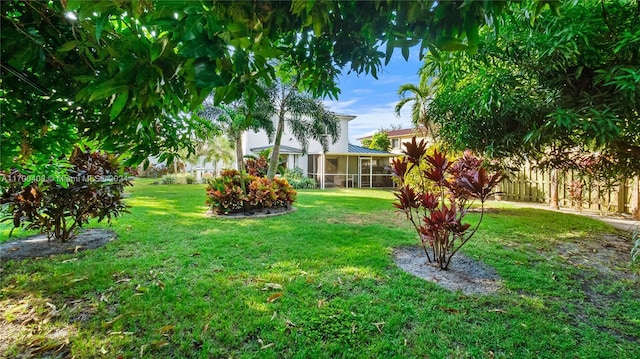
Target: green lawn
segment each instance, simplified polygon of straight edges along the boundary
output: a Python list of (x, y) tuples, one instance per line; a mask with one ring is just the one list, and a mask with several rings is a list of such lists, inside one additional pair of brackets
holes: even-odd
[[(587, 256), (579, 260), (557, 249), (568, 242), (597, 247), (603, 233), (614, 233), (610, 227), (585, 217), (533, 209), (518, 209), (495, 204), (479, 231), (462, 252), (495, 268), (505, 281), (505, 288), (499, 294), (486, 296), (463, 296), (405, 273), (393, 264), (392, 247), (417, 243), (415, 233), (393, 209), (391, 192), (371, 190), (299, 191), (298, 211), (284, 216), (259, 219), (222, 219), (205, 217), (204, 185), (151, 186), (149, 181), (137, 180), (128, 201), (132, 212), (117, 220), (112, 227), (120, 239), (100, 249), (36, 260), (3, 262), (0, 274), (0, 330), (11, 337), (5, 357), (27, 354), (82, 358), (236, 357), (275, 358), (357, 357), (368, 358), (640, 358), (640, 280), (629, 270), (629, 256), (620, 255), (618, 266), (628, 277), (616, 276), (617, 271), (599, 272)], [(6, 225), (0, 228), (3, 238), (8, 232)]]

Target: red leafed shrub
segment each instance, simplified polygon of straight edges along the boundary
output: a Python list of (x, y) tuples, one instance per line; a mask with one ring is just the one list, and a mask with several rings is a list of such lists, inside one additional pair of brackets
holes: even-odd
[[(436, 263), (442, 269), (447, 269), (454, 254), (471, 238), (478, 228), (483, 218), (485, 201), (494, 194), (493, 190), (503, 177), (501, 173), (488, 174), (482, 166), (482, 160), (465, 151), (464, 156), (452, 162), (447, 158), (446, 153), (435, 151), (433, 155), (428, 155), (424, 141), (417, 142), (414, 136), (411, 142), (404, 143), (403, 158), (393, 160), (390, 169), (399, 187), (394, 194), (398, 201), (393, 205), (406, 215), (407, 219), (412, 223), (419, 236), (429, 263)], [(472, 231), (470, 223), (463, 223), (463, 219), (476, 199), (481, 202), (481, 213), (480, 218)], [(415, 167), (420, 170), (420, 181), (407, 181), (407, 176)], [(419, 166), (426, 161), (427, 166)]]
[(264, 177), (259, 178), (255, 178), (248, 186), (248, 200), (251, 206), (258, 209), (265, 208), (272, 208), (278, 198), (278, 191), (277, 184)]
[(245, 167), (248, 174), (252, 176), (259, 177), (264, 177), (267, 175), (268, 169), (269, 164), (267, 159), (263, 156), (260, 156), (256, 158), (249, 158), (245, 159)]
[(126, 206), (122, 201), (124, 187), (131, 185), (127, 176), (123, 175), (116, 157), (109, 154), (76, 148), (70, 157), (70, 165), (64, 178), (32, 178), (27, 174), (14, 171), (2, 174), (3, 182), (1, 188), (0, 204), (4, 205), (9, 215), (3, 221), (12, 220), (14, 227), (39, 230), (51, 239), (66, 241), (73, 237), (78, 228), (87, 223), (90, 218), (98, 218), (98, 222), (106, 218), (108, 222), (126, 211)]
[(573, 207), (579, 212), (581, 212), (583, 208), (584, 197), (583, 193), (584, 185), (582, 181), (571, 181), (569, 186), (568, 195)]
[(296, 199), (297, 195), (297, 191), (290, 185), (287, 179), (281, 178), (275, 178), (273, 181), (278, 189), (276, 203), (275, 201), (275, 206), (285, 207), (290, 205), (294, 203)]
[(290, 206), (295, 201), (297, 193), (284, 179), (275, 179), (271, 181), (264, 177), (256, 177), (249, 175), (245, 177), (245, 183), (247, 190), (246, 195), (242, 191), (240, 173), (236, 170), (223, 170), (219, 177), (209, 180), (207, 188), (207, 203), (213, 212), (219, 214), (225, 214), (236, 213), (258, 209), (285, 207)]
[[(221, 171), (220, 176), (209, 180), (206, 188), (207, 196), (206, 202), (215, 213), (224, 214), (239, 212), (243, 210), (246, 196), (243, 192), (240, 184), (241, 178), (240, 174), (237, 170), (231, 169)], [(246, 176), (245, 181), (246, 185), (251, 181), (252, 177)]]

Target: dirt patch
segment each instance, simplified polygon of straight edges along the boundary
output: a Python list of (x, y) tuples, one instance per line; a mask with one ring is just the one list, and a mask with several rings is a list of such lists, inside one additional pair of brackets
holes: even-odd
[(9, 260), (18, 260), (30, 258), (46, 257), (51, 255), (76, 253), (80, 251), (97, 248), (113, 241), (117, 238), (116, 234), (112, 231), (101, 229), (86, 229), (67, 242), (53, 241), (49, 241), (44, 234), (34, 236), (10, 242), (0, 243), (0, 263)]
[(423, 279), (437, 284), (451, 291), (461, 291), (466, 295), (472, 295), (479, 294), (483, 295), (495, 293), (502, 288), (503, 283), (496, 271), (483, 263), (472, 259), (461, 253), (457, 253), (452, 259), (451, 263), (448, 270), (442, 270), (428, 263), (423, 248), (416, 246), (409, 247), (399, 247), (394, 249), (393, 254), (394, 259), (397, 265), (406, 272)]
[(217, 214), (207, 210), (207, 216), (217, 218), (241, 219), (244, 218), (259, 218), (270, 217), (287, 214), (297, 211), (296, 207), (288, 206), (290, 207), (281, 207), (262, 209), (255, 209), (250, 211), (237, 213), (223, 214)]
[(606, 234), (597, 239), (590, 239), (583, 241), (573, 242), (562, 242), (557, 247), (557, 252), (560, 257), (567, 261), (570, 265), (584, 269), (595, 269), (600, 275), (611, 277), (617, 279), (632, 278), (633, 274), (629, 269), (628, 265), (632, 246), (631, 242), (621, 233), (617, 235), (613, 234)]

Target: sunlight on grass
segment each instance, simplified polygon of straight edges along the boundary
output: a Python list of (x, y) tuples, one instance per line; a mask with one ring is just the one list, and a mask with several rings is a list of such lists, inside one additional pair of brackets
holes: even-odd
[(377, 274), (370, 268), (356, 267), (346, 266), (348, 267), (343, 267), (338, 270), (339, 273), (355, 277), (357, 279), (375, 279), (375, 280), (379, 279)]
[[(282, 216), (258, 219), (233, 219), (205, 216), (204, 185), (152, 185), (150, 180), (136, 180), (127, 202), (132, 210), (111, 225), (119, 238), (103, 248), (39, 260), (1, 261), (0, 324), (19, 325), (24, 334), (8, 344), (8, 357), (22, 356), (34, 347), (63, 346), (66, 356), (80, 358), (111, 357), (186, 357), (301, 358), (472, 357), (519, 358), (558, 357), (639, 357), (640, 299), (638, 278), (603, 276), (595, 265), (578, 267), (570, 262), (574, 253), (558, 256), (561, 243), (590, 243), (606, 249), (599, 241), (602, 233), (614, 233), (611, 228), (595, 220), (569, 214), (493, 204), (476, 236), (462, 250), (465, 254), (494, 268), (505, 282), (505, 289), (492, 296), (462, 296), (400, 271), (390, 256), (395, 246), (419, 245), (415, 231), (392, 207), (393, 196), (389, 190), (299, 190), (298, 211)], [(53, 312), (49, 303), (57, 308), (45, 326), (22, 318), (32, 311), (39, 321)], [(68, 333), (64, 339), (45, 339), (50, 333)], [(16, 305), (27, 297), (36, 298), (38, 304)], [(7, 223), (0, 225), (2, 233), (8, 230)], [(468, 216), (474, 222), (477, 212)]]

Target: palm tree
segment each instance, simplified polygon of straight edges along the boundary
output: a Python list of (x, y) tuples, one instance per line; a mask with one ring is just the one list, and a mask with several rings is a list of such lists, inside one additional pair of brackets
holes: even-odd
[[(417, 127), (421, 125), (424, 126), (425, 130), (433, 136), (434, 134), (434, 124), (428, 113), (428, 106), (433, 96), (435, 85), (435, 80), (429, 82), (424, 74), (422, 74), (420, 82), (418, 85), (408, 83), (401, 85), (397, 92), (400, 97), (400, 101), (396, 104), (395, 109), (396, 115), (400, 116), (401, 109), (408, 103), (413, 102), (411, 109), (411, 116), (413, 124)], [(406, 95), (410, 93), (410, 97)]]
[(229, 138), (221, 135), (214, 135), (198, 142), (195, 147), (195, 152), (189, 153), (186, 150), (181, 153), (181, 158), (188, 163), (194, 165), (198, 165), (201, 163), (213, 163), (214, 167), (214, 173), (217, 173), (217, 164), (221, 161), (225, 164), (230, 163), (234, 158), (234, 145), (230, 142)]
[(244, 158), (242, 148), (242, 133), (248, 130), (258, 131), (261, 129), (265, 130), (270, 137), (273, 135), (273, 123), (270, 117), (266, 117), (262, 111), (252, 113), (243, 101), (238, 101), (230, 105), (224, 105), (214, 106), (212, 99), (210, 98), (203, 103), (204, 108), (198, 112), (198, 116), (212, 121), (228, 138), (235, 148), (236, 152), (236, 164), (241, 177), (241, 185), (243, 193), (247, 194), (244, 181)]
[(329, 111), (319, 99), (314, 98), (308, 93), (299, 91), (297, 87), (297, 80), (295, 79), (289, 82), (276, 81), (271, 85), (264, 88), (265, 96), (258, 100), (256, 106), (271, 117), (277, 116), (277, 122), (275, 138), (270, 160), (267, 178), (274, 179), (279, 161), (280, 147), (285, 125), (287, 123), (292, 134), (301, 145), (303, 153), (306, 153), (310, 139), (317, 140), (322, 144), (324, 151), (328, 151), (330, 139), (332, 144), (338, 140), (340, 133), (339, 122), (333, 112)]

